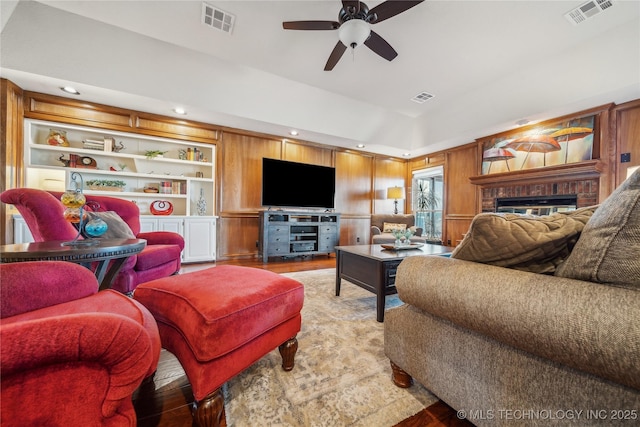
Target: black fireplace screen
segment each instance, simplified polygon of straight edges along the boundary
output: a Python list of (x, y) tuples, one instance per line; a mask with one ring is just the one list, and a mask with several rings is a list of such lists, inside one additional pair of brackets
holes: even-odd
[(577, 206), (577, 195), (562, 195), (560, 196), (528, 196), (522, 197), (500, 198), (495, 198), (495, 212), (501, 212), (516, 213), (534, 215), (548, 215), (555, 212), (562, 212), (575, 210)]

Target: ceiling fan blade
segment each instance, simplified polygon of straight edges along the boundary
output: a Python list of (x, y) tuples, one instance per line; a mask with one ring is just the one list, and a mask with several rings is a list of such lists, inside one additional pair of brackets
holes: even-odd
[(404, 1), (402, 0), (388, 0), (375, 7), (370, 10), (369, 15), (375, 14), (378, 18), (370, 22), (373, 24), (380, 22), (390, 18), (403, 12), (419, 4), (425, 0)]
[(334, 68), (337, 63), (341, 58), (347, 48), (341, 41), (338, 41), (329, 57), (325, 66), (324, 71), (330, 71)]
[(321, 21), (314, 20), (310, 21), (293, 21), (283, 22), (283, 28), (289, 30), (335, 30), (340, 27), (340, 23), (333, 21)]
[(370, 31), (370, 37), (363, 43), (373, 51), (382, 57), (388, 60), (388, 61), (392, 61), (398, 54), (383, 38), (373, 31)]

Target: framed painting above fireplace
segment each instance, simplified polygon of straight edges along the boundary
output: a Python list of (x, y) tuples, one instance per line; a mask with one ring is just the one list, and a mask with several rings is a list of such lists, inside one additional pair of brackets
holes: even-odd
[(482, 140), (482, 175), (510, 172), (587, 161), (594, 159), (594, 149), (597, 145), (598, 134), (597, 130), (598, 114), (592, 114), (587, 116), (558, 119), (495, 135)]

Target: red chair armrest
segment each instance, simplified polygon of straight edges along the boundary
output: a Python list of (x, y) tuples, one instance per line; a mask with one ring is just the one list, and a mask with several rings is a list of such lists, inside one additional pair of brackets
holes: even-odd
[(0, 275), (2, 279), (0, 283), (0, 317), (4, 318), (85, 297), (97, 293), (99, 285), (93, 272), (86, 268), (74, 263), (58, 261), (35, 262), (27, 262), (0, 264)]
[[(148, 334), (140, 324), (124, 316), (108, 313), (84, 313), (59, 316), (8, 324), (0, 326), (0, 359), (2, 364), (3, 396), (3, 417), (10, 414), (5, 413), (5, 407), (13, 396), (11, 385), (20, 381), (20, 377), (28, 372), (48, 372), (57, 368), (84, 362), (93, 366), (98, 366), (109, 374), (109, 385), (103, 396), (95, 398), (102, 399), (102, 412), (104, 416), (110, 416), (118, 409), (124, 399), (130, 399), (136, 388), (141, 384), (153, 361), (152, 345)], [(72, 375), (67, 381), (78, 384), (78, 389), (82, 389), (82, 382), (87, 379)]]
[(185, 244), (184, 239), (180, 234), (172, 232), (160, 231), (154, 232), (143, 232), (138, 234), (136, 238), (147, 240), (147, 245), (153, 245), (160, 244), (167, 245), (171, 244), (179, 246), (181, 250), (184, 249)]

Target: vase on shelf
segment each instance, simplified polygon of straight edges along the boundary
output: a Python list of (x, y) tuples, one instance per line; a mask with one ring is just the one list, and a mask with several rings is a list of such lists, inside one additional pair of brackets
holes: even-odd
[(204, 189), (200, 188), (200, 196), (197, 202), (196, 207), (196, 211), (198, 216), (204, 216), (206, 215), (207, 205), (206, 200), (204, 196)]

